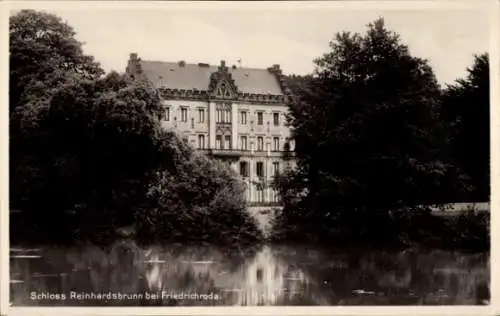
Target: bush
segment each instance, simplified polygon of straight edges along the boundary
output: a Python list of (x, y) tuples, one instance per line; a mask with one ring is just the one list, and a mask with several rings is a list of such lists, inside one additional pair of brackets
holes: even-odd
[(476, 250), (484, 250), (488, 251), (490, 248), (490, 212), (482, 212), (478, 213), (474, 211), (469, 211), (468, 213), (455, 216), (450, 216), (443, 219), (443, 230), (439, 232), (442, 237), (438, 240), (438, 244), (451, 248)]
[(189, 146), (179, 139), (171, 132), (166, 132), (164, 136), (164, 146), (173, 159), (173, 164), (167, 169), (158, 171), (155, 178), (148, 191), (148, 204), (136, 212), (135, 221), (137, 228), (138, 238), (143, 241), (196, 241), (213, 242), (219, 244), (230, 244), (255, 241), (263, 238), (255, 220), (246, 210), (243, 184), (229, 166), (222, 162), (210, 159), (202, 153), (194, 152)]

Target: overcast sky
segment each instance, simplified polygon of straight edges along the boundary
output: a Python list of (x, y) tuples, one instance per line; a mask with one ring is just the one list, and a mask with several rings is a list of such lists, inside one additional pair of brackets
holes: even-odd
[(42, 1), (34, 3), (13, 2), (11, 9), (31, 8), (44, 9), (60, 16), (75, 28), (78, 39), (85, 42), (84, 51), (96, 58), (106, 70), (124, 71), (129, 53), (136, 52), (142, 59), (155, 60), (218, 63), (223, 59), (229, 64), (235, 64), (240, 57), (244, 67), (266, 67), (279, 63), (285, 73), (305, 74), (314, 70), (312, 60), (328, 51), (328, 43), (338, 31), (364, 32), (366, 24), (380, 17), (384, 18), (388, 27), (400, 34), (402, 39), (409, 47), (412, 54), (429, 60), (440, 82), (448, 83), (465, 74), (465, 68), (471, 65), (474, 54), (486, 52), (489, 47), (489, 15), (486, 6), (440, 9), (409, 8), (400, 5), (397, 9), (387, 7), (365, 6), (360, 10), (351, 5), (347, 8), (337, 5), (329, 6), (324, 3), (301, 4), (297, 2), (265, 3), (254, 5), (242, 3), (229, 5), (224, 3), (200, 4), (185, 3), (177, 4), (168, 3), (143, 5), (127, 2), (120, 5), (108, 3), (106, 7), (97, 6), (98, 2), (88, 1), (84, 5), (61, 1), (51, 5)]

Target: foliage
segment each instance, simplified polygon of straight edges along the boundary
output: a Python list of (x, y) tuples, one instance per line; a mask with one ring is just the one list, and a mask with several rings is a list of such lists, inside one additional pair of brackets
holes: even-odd
[[(195, 153), (185, 144), (181, 143), (174, 134), (163, 131), (159, 120), (163, 110), (158, 93), (148, 82), (113, 73), (102, 77), (102, 71), (92, 57), (84, 55), (80, 43), (75, 40), (73, 29), (57, 17), (47, 13), (25, 10), (10, 18), (11, 63), (10, 72), (11, 84), (10, 107), (11, 111), (10, 202), (11, 209), (20, 211), (11, 222), (12, 241), (20, 239), (39, 242), (55, 242), (81, 240), (105, 242), (115, 237), (115, 232), (138, 221), (143, 235), (167, 239), (180, 234), (186, 239), (233, 242), (246, 238), (254, 240), (259, 237), (257, 228), (244, 211), (242, 190), (233, 173), (217, 163)], [(147, 219), (153, 218), (156, 211), (166, 216), (153, 225), (143, 226)]]
[(443, 120), (448, 123), (452, 150), (451, 154), (456, 164), (469, 176), (473, 189), (465, 200), (469, 202), (477, 202), (490, 201), (490, 122), (489, 77), (489, 58), (487, 54), (475, 56), (473, 66), (467, 70), (468, 74), (465, 79), (458, 79), (454, 84), (447, 87), (444, 92), (442, 103), (442, 112)]
[(101, 80), (86, 80), (62, 85), (56, 89), (48, 100), (42, 100), (36, 105), (40, 110), (35, 117), (37, 124), (23, 129), (17, 144), (24, 147), (24, 153), (11, 174), (11, 207), (21, 209), (48, 233), (53, 232), (58, 222), (53, 219), (72, 221), (77, 227), (68, 224), (67, 230), (84, 229), (86, 225), (120, 225), (132, 221), (134, 208), (146, 193), (143, 183), (151, 178), (151, 167), (158, 166), (166, 162), (159, 146), (158, 132), (159, 124), (157, 117), (161, 107), (155, 91), (149, 89), (139, 82), (132, 82), (112, 72)]
[(149, 202), (145, 208), (138, 211), (135, 220), (140, 238), (147, 240), (177, 241), (181, 240), (200, 241), (210, 241), (219, 244), (231, 244), (250, 241), (257, 241), (262, 237), (255, 220), (246, 210), (243, 184), (227, 164), (217, 160), (212, 160), (203, 154), (194, 152), (187, 144), (177, 138), (173, 132), (165, 132), (164, 143), (173, 159), (172, 168), (158, 171), (154, 181), (149, 188), (148, 195)]
[(61, 81), (65, 81), (68, 75), (77, 75), (87, 79), (96, 79), (102, 75), (103, 71), (91, 56), (84, 55), (81, 43), (75, 39), (75, 33), (72, 27), (53, 14), (31, 10), (23, 10), (10, 18), (9, 25), (10, 53), (10, 75), (9, 80), (10, 112), (14, 113), (15, 109), (42, 95), (50, 92), (50, 88), (58, 85)]
[(276, 221), (278, 232), (286, 232), (289, 239), (293, 235), (329, 242), (336, 238), (367, 242), (398, 242), (402, 236), (402, 220), (428, 215), (429, 210), (425, 205), (449, 202), (467, 190), (466, 179), (446, 156), (447, 136), (439, 116), (440, 87), (427, 61), (412, 56), (397, 34), (386, 29), (381, 18), (369, 26), (365, 35), (341, 33), (330, 44), (331, 50), (315, 61), (317, 68), (313, 76), (302, 80), (294, 80), (297, 94), (291, 106), (290, 123), (293, 127), (298, 163), (297, 174), (290, 180), (300, 179), (299, 183), (284, 185), (283, 189), (305, 192), (305, 196), (299, 201), (285, 200), (286, 208)]
[(448, 246), (456, 248), (479, 249), (489, 251), (490, 245), (490, 224), (491, 218), (489, 213), (485, 212), (478, 213), (474, 211), (454, 217), (450, 217), (445, 223), (445, 229), (443, 229), (443, 239), (438, 241), (443, 242)]

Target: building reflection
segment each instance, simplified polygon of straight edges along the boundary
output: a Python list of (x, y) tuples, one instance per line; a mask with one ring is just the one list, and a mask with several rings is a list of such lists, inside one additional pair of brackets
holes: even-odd
[[(36, 251), (30, 250), (11, 251), (10, 267), (11, 275), (11, 301), (14, 306), (153, 306), (158, 305), (201, 306), (220, 305), (224, 306), (291, 305), (420, 305), (487, 304), (489, 300), (489, 256), (485, 254), (471, 254), (433, 250), (390, 252), (343, 249), (332, 251), (296, 246), (283, 247), (266, 246), (248, 251), (221, 249), (208, 246), (164, 245), (160, 246), (140, 247), (132, 243), (123, 243), (107, 249), (92, 246), (77, 248), (42, 247)], [(33, 291), (56, 293), (82, 292), (160, 293), (164, 291), (174, 294), (189, 293), (216, 295), (217, 299), (212, 298), (154, 299), (132, 300), (68, 300), (64, 301), (44, 300), (31, 300), (30, 295)]]

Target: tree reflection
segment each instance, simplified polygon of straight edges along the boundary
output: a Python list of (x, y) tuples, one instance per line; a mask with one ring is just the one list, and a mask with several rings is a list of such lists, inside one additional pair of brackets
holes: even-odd
[[(468, 254), (456, 252), (419, 249), (396, 251), (349, 249), (326, 250), (304, 246), (264, 246), (258, 249), (240, 250), (191, 245), (139, 246), (132, 241), (125, 241), (108, 248), (90, 246), (79, 248), (44, 247), (38, 253), (40, 257), (11, 258), (11, 296), (13, 305), (124, 306), (177, 305), (181, 306), (208, 305), (365, 305), (418, 304), (485, 304), (489, 299), (489, 256), (485, 254)], [(35, 292), (66, 293), (112, 292), (143, 294), (140, 298), (126, 299), (30, 300), (30, 293)], [(161, 292), (169, 294), (195, 294), (199, 297), (162, 297)]]

